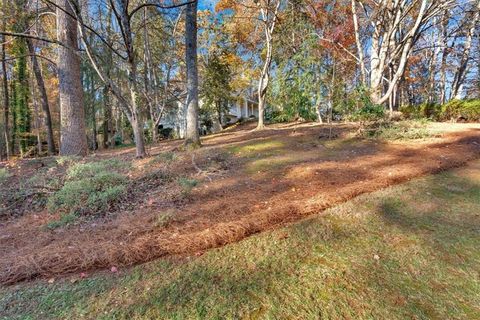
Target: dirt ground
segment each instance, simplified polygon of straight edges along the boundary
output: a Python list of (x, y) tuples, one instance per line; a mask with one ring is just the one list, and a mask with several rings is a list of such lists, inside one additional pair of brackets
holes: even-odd
[[(480, 158), (480, 124), (435, 124), (430, 127), (439, 136), (424, 140), (393, 142), (354, 138), (355, 125), (333, 125), (299, 124), (277, 125), (262, 132), (252, 131), (253, 125), (247, 124), (203, 139), (203, 148), (193, 152), (179, 151), (180, 141), (159, 143), (150, 149), (151, 158), (134, 160), (134, 150), (130, 148), (101, 152), (91, 157), (91, 161), (113, 157), (118, 157), (132, 162), (134, 169), (129, 175), (131, 180), (140, 181), (147, 185), (139, 194), (132, 190), (133, 207), (119, 207), (104, 216), (67, 227), (50, 230), (43, 226), (58, 216), (45, 210), (29, 212), (0, 222), (0, 282), (6, 284), (40, 277), (49, 277), (96, 269), (132, 265), (168, 255), (200, 254), (204, 250), (237, 241), (255, 233), (298, 220), (356, 196), (402, 182), (418, 176), (460, 166), (471, 160)], [(194, 177), (200, 183), (185, 195), (174, 180), (161, 184), (154, 182), (156, 169), (168, 172), (174, 176)], [(11, 165), (14, 181), (35, 168), (26, 161), (19, 164)], [(168, 164), (151, 160), (166, 152), (176, 152), (178, 159)], [(169, 219), (159, 224), (158, 219), (165, 216)]]

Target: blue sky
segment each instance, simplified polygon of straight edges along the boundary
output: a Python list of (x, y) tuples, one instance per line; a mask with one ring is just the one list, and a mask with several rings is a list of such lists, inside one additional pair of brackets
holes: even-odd
[(208, 9), (213, 11), (214, 8), (216, 3), (219, 1), (217, 0), (199, 0), (199, 4), (198, 6), (199, 10), (203, 10)]

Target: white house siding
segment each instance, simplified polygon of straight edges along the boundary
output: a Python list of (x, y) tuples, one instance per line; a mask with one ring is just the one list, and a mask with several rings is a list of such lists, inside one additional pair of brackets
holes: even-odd
[[(243, 118), (246, 119), (252, 117), (258, 117), (258, 106), (257, 101), (244, 97), (239, 100), (229, 104), (229, 110), (227, 116), (227, 123), (234, 123)], [(178, 102), (176, 110), (172, 110), (163, 116), (159, 124), (164, 128), (172, 128), (177, 136), (182, 139), (185, 135), (186, 127), (186, 115), (185, 104)], [(200, 108), (203, 101), (199, 101)]]

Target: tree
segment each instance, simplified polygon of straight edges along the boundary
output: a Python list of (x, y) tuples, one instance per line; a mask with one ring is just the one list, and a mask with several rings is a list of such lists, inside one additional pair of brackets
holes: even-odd
[[(121, 109), (126, 116), (132, 128), (133, 132), (136, 149), (136, 157), (141, 158), (146, 155), (145, 149), (144, 128), (144, 117), (145, 109), (138, 103), (141, 96), (138, 51), (135, 47), (135, 36), (137, 33), (133, 32), (132, 25), (135, 15), (145, 8), (150, 7), (161, 9), (170, 9), (185, 6), (185, 4), (193, 4), (193, 2), (187, 2), (175, 3), (171, 5), (165, 5), (161, 3), (142, 3), (135, 6), (131, 6), (129, 0), (110, 0), (109, 4), (115, 18), (115, 25), (120, 26), (116, 28), (118, 36), (113, 43), (109, 43), (103, 36), (92, 27), (88, 26), (80, 14), (75, 15), (80, 32), (80, 36), (90, 62), (97, 73), (101, 81), (107, 86), (109, 91), (113, 94), (118, 102)], [(93, 46), (89, 42), (87, 38), (87, 32), (93, 33), (100, 41), (120, 59), (119, 66), (126, 72), (127, 78), (127, 94), (123, 93), (121, 85), (110, 76), (100, 62), (102, 59)]]
[(53, 133), (52, 122), (48, 100), (48, 98), (41, 70), (35, 51), (36, 51), (33, 44), (33, 40), (30, 38), (26, 38), (29, 53), (31, 58), (32, 67), (35, 77), (37, 83), (37, 87), (40, 95), (40, 101), (45, 117), (45, 124), (47, 131), (47, 140), (48, 154), (52, 155), (56, 153)]
[(222, 10), (232, 10), (234, 19), (236, 24), (234, 32), (238, 42), (241, 42), (247, 48), (252, 51), (257, 50), (257, 57), (261, 64), (257, 83), (258, 107), (259, 112), (257, 130), (262, 130), (264, 127), (264, 118), (267, 92), (270, 80), (270, 74), (272, 65), (273, 45), (273, 35), (279, 19), (278, 15), (282, 0), (262, 0), (236, 1), (222, 0), (217, 5), (217, 11)]
[[(427, 0), (393, 1), (384, 0), (372, 6), (367, 2), (360, 1), (364, 14), (364, 20), (370, 23), (365, 25), (364, 33), (371, 44), (370, 57), (370, 88), (372, 101), (377, 104), (382, 104), (389, 100), (392, 94), (398, 87), (398, 83), (405, 71), (413, 47), (433, 17), (439, 14), (452, 5), (454, 1), (449, 0), (431, 1)], [(358, 48), (358, 52), (364, 52), (363, 46)], [(357, 46), (362, 46), (361, 42), (357, 40)], [(390, 72), (391, 77), (387, 76)]]
[(64, 44), (58, 48), (58, 60), (57, 65), (59, 84), (59, 90), (61, 121), (60, 134), (60, 155), (86, 155), (88, 150), (85, 127), (85, 119), (83, 93), (81, 82), (80, 65), (80, 58), (78, 54), (77, 23), (73, 17), (78, 8), (73, 8), (72, 4), (77, 4), (70, 0), (58, 0), (56, 12), (57, 22), (57, 40)]
[(213, 130), (218, 131), (222, 130), (221, 121), (221, 116), (228, 108), (228, 104), (231, 94), (232, 89), (230, 84), (232, 79), (232, 72), (229, 65), (226, 62), (226, 56), (217, 52), (212, 52), (204, 68), (204, 74), (202, 84), (202, 95), (204, 103), (202, 107), (208, 109), (213, 113)]
[[(29, 98), (29, 89), (27, 65), (27, 46), (25, 38), (15, 38), (13, 42), (12, 52), (16, 57), (13, 72), (14, 91), (13, 96), (14, 97), (13, 101), (14, 128), (13, 132), (14, 136), (13, 143), (13, 148), (19, 151), (22, 156), (26, 153), (30, 143), (30, 124), (31, 113), (28, 106)], [(27, 4), (26, 1), (17, 1), (15, 4), (15, 8), (18, 18), (13, 25), (13, 30), (19, 32), (25, 29), (27, 25), (27, 18), (24, 13)]]
[[(9, 109), (10, 103), (9, 99), (8, 82), (7, 76), (6, 57), (6, 42), (5, 36), (3, 33), (0, 38), (1, 46), (1, 59), (2, 73), (3, 99), (4, 106), (3, 107), (3, 130), (4, 128), (3, 136), (5, 143), (5, 155), (7, 160), (12, 152), (10, 141), (9, 118)], [(2, 17), (2, 29), (5, 30), (6, 28), (6, 17)], [(2, 9), (5, 13), (6, 9), (6, 0), (3, 0), (2, 5)]]
[[(478, 0), (476, 2), (476, 6), (473, 7), (471, 18), (469, 19), (470, 25), (467, 30), (466, 37), (463, 48), (463, 52), (460, 59), (459, 65), (455, 73), (453, 82), (452, 87), (451, 97), (457, 99), (461, 99), (462, 92), (461, 88), (462, 88), (464, 82), (470, 56), (470, 52), (474, 35), (480, 16), (480, 1)], [(467, 15), (469, 17), (471, 16)]]
[(278, 12), (281, 2), (280, 0), (265, 0), (261, 1), (257, 1), (256, 3), (261, 14), (261, 21), (263, 25), (265, 36), (265, 44), (266, 52), (261, 71), (259, 80), (257, 94), (258, 92), (258, 108), (259, 112), (257, 130), (262, 130), (264, 127), (265, 100), (270, 79), (270, 70), (272, 61), (273, 45), (273, 33), (278, 20)]
[(187, 85), (187, 98), (186, 103), (187, 111), (185, 145), (188, 147), (195, 147), (200, 146), (200, 142), (198, 126), (198, 79), (197, 56), (197, 8), (198, 4), (196, 0), (191, 3), (187, 4), (185, 12), (185, 50)]

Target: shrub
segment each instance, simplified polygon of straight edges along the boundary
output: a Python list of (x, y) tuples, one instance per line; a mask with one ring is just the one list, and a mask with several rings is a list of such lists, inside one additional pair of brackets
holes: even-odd
[(433, 103), (423, 103), (419, 106), (420, 108), (420, 114), (424, 116), (423, 117), (431, 119), (437, 119), (440, 117), (441, 111), (441, 105)]
[(183, 194), (187, 195), (191, 192), (194, 187), (198, 185), (198, 181), (194, 179), (190, 179), (183, 177), (182, 177), (177, 180), (179, 185), (183, 188), (182, 189)]
[(161, 228), (167, 227), (169, 225), (174, 221), (175, 221), (175, 216), (173, 210), (167, 210), (167, 211), (159, 213), (155, 218), (154, 223), (155, 226)]
[(46, 226), (47, 229), (55, 229), (60, 227), (67, 226), (73, 223), (77, 220), (78, 216), (75, 214), (63, 214), (59, 220), (57, 220), (49, 222)]
[(359, 121), (363, 122), (368, 121), (377, 121), (385, 117), (385, 110), (383, 106), (379, 105), (371, 104), (365, 104), (364, 106), (353, 113), (351, 119), (354, 121)]
[(11, 176), (10, 175), (8, 172), (7, 168), (1, 168), (0, 171), (0, 183), (1, 183), (7, 179), (7, 178)]
[(105, 160), (94, 162), (83, 163), (79, 163), (75, 164), (68, 169), (67, 174), (67, 179), (69, 180), (80, 179), (86, 177), (92, 177), (99, 173), (106, 171), (118, 171), (126, 168), (129, 166), (128, 163), (123, 162), (118, 159), (108, 159), (110, 160)]
[(124, 194), (127, 188), (127, 178), (117, 171), (126, 166), (118, 160), (106, 160), (103, 161), (87, 163), (77, 163), (68, 169), (65, 182), (62, 188), (49, 197), (47, 205), (49, 210), (59, 210), (71, 214), (90, 214), (108, 210), (113, 201)]
[(400, 110), (407, 119), (419, 119), (426, 118), (434, 120), (438, 120), (441, 115), (441, 105), (436, 104), (432, 103), (423, 103), (419, 105), (407, 105), (401, 106), (399, 110)]
[(401, 140), (422, 139), (427, 138), (433, 136), (428, 130), (426, 126), (426, 121), (406, 121), (394, 122), (386, 120), (374, 122), (365, 126), (361, 132), (361, 136), (366, 137), (389, 140)]
[(462, 119), (466, 121), (480, 121), (480, 99), (472, 99), (470, 100), (452, 100), (446, 104), (442, 106), (441, 111), (441, 120), (457, 120)]
[(71, 165), (76, 162), (80, 161), (81, 158), (77, 156), (60, 156), (56, 158), (56, 160), (57, 164), (61, 166), (66, 165)]
[(160, 162), (169, 164), (177, 160), (178, 159), (178, 155), (175, 152), (169, 151), (165, 152), (163, 152), (157, 155), (151, 159), (150, 163), (153, 163)]
[(420, 105), (409, 105), (401, 106), (400, 110), (407, 119), (415, 119), (428, 118), (433, 120), (442, 121), (454, 120), (455, 121), (459, 120), (470, 121), (480, 121), (480, 99), (473, 99), (469, 100), (452, 100), (446, 104), (441, 105), (430, 103), (424, 103)]

